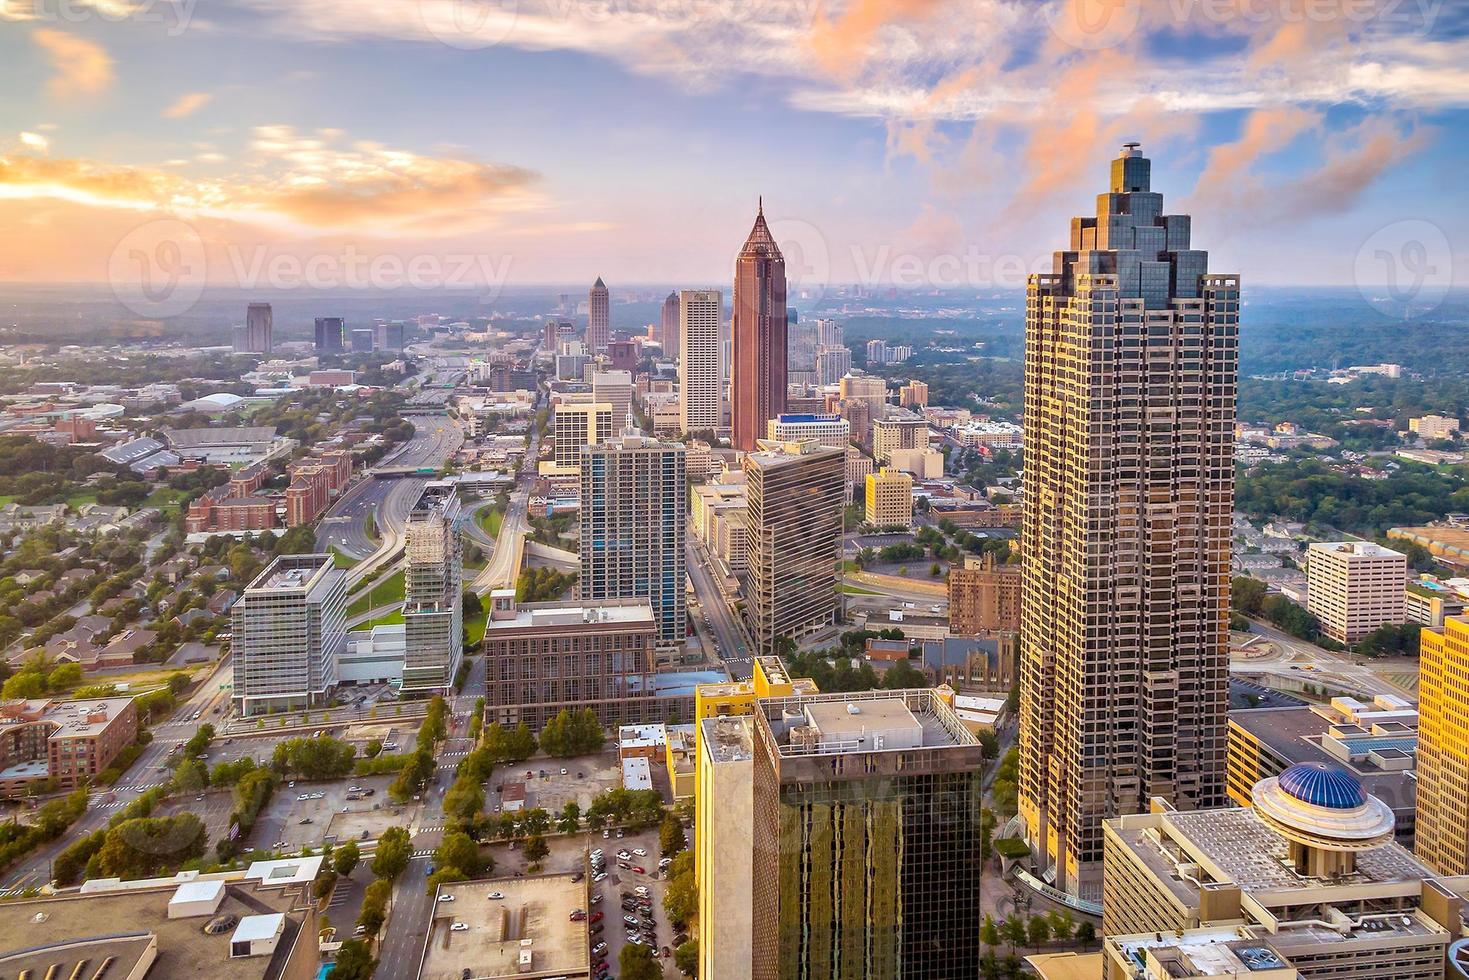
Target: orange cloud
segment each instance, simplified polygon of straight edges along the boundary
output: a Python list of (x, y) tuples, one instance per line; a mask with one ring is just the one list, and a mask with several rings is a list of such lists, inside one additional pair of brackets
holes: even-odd
[(1250, 168), (1259, 158), (1281, 150), (1304, 131), (1318, 127), (1323, 119), (1319, 111), (1287, 106), (1253, 110), (1246, 119), (1240, 137), (1233, 142), (1217, 145), (1211, 149), (1207, 163), (1197, 182), (1194, 193), (1196, 197), (1220, 197), (1228, 195), (1246, 179)]
[(210, 102), (213, 94), (204, 92), (192, 92), (183, 94), (163, 112), (164, 118), (177, 119), (189, 116)]
[(32, 34), (32, 38), (46, 55), (55, 74), (48, 83), (48, 92), (52, 98), (63, 101), (83, 97), (99, 95), (110, 87), (114, 79), (112, 59), (102, 46), (92, 41), (51, 28), (38, 28)]
[(809, 45), (819, 65), (831, 74), (850, 77), (860, 72), (869, 47), (881, 29), (894, 22), (925, 17), (943, 5), (941, 0), (856, 0), (835, 19), (829, 18), (823, 10), (818, 13), (810, 29)]
[(1315, 171), (1296, 178), (1283, 188), (1261, 199), (1273, 201), (1281, 219), (1300, 219), (1328, 213), (1340, 213), (1351, 208), (1362, 194), (1385, 173), (1429, 144), (1435, 135), (1432, 129), (1415, 126), (1403, 133), (1391, 120), (1369, 119), (1331, 141), (1326, 150), (1326, 162)]

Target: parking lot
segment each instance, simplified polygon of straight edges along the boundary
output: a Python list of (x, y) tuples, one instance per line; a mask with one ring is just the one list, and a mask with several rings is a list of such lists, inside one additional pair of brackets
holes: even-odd
[[(651, 828), (619, 838), (615, 829), (604, 839), (600, 833), (548, 838), (550, 854), (542, 865), (542, 873), (554, 874), (589, 870), (586, 856), (597, 847), (605, 853), (607, 878), (589, 883), (589, 896), (602, 896), (599, 903), (593, 898), (588, 910), (592, 914), (602, 912), (602, 919), (589, 924), (591, 945), (605, 941), (608, 949), (591, 960), (607, 959), (612, 977), (618, 975), (620, 951), (627, 942), (624, 915), (631, 914), (622, 908), (622, 892), (632, 894), (639, 885), (648, 889), (655, 925), (652, 932), (659, 954), (665, 945), (673, 949), (675, 936), (662, 905), (665, 881), (657, 869), (660, 857), (657, 828)], [(486, 850), (495, 859), (495, 876), (525, 875), (529, 870), (519, 846), (496, 845)], [(679, 976), (671, 958), (661, 959), (666, 977)], [(619, 868), (617, 854), (627, 850), (629, 869)], [(651, 873), (637, 874), (630, 867), (641, 867)], [(633, 855), (638, 847), (647, 852), (644, 856)]]
[(499, 813), (504, 787), (523, 782), (526, 790), (524, 809), (542, 808), (553, 815), (558, 814), (567, 802), (575, 801), (584, 813), (594, 797), (603, 792), (621, 786), (621, 769), (615, 751), (591, 756), (583, 756), (562, 760), (539, 759), (523, 768), (509, 768), (497, 771), (487, 799)]
[[(338, 840), (377, 838), (388, 826), (409, 824), (416, 816), (419, 804), (413, 803), (400, 807), (388, 801), (387, 788), (394, 778), (389, 775), (349, 777), (327, 781), (296, 780), (280, 786), (257, 821), (249, 843), (257, 849), (297, 851), (304, 846), (318, 847), (328, 836)], [(371, 796), (352, 792), (361, 799), (347, 799), (352, 787), (374, 790)]]
[(220, 789), (198, 794), (175, 797), (160, 804), (154, 815), (161, 817), (174, 816), (186, 812), (194, 813), (203, 820), (207, 829), (209, 847), (228, 833), (230, 816), (233, 809), (233, 795), (230, 789)]

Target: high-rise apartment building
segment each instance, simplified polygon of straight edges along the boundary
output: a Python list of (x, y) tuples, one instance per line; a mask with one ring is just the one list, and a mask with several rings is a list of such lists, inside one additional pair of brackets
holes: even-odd
[(1180, 809), (1219, 807), (1225, 800), (1230, 533), (1233, 486), (1232, 438), (1237, 384), (1239, 278), (1207, 274), (1207, 253), (1190, 248), (1190, 217), (1162, 214), (1162, 195), (1150, 190), (1150, 162), (1130, 143), (1112, 163), (1110, 190), (1097, 198), (1097, 215), (1072, 220), (1070, 249), (1055, 253), (1053, 273), (1029, 277), (1026, 305), (1024, 515), (1019, 809), (1043, 877), (1088, 902), (1099, 894), (1104, 818), (1145, 811), (1152, 797), (1166, 798)]
[(840, 322), (830, 318), (818, 318), (813, 321), (817, 332), (817, 343), (819, 347), (829, 348), (842, 347), (844, 343), (844, 335), (843, 328)]
[(838, 345), (832, 346), (824, 345), (818, 348), (815, 361), (816, 380), (818, 385), (826, 386), (839, 384), (842, 378), (850, 373), (852, 366), (851, 352), (847, 347)]
[(603, 444), (586, 447), (581, 457), (580, 566), (577, 588), (581, 599), (639, 598), (651, 603), (662, 644), (683, 643), (687, 629), (685, 547), (688, 490), (685, 472), (685, 448), (682, 444), (658, 441), (631, 430)]
[(316, 317), (314, 323), (314, 333), (315, 349), (319, 352), (341, 352), (345, 346), (345, 330), (343, 317)]
[(786, 272), (784, 259), (764, 219), (762, 206), (749, 235), (736, 260), (732, 317), (732, 366), (730, 387), (733, 446), (751, 452), (765, 435), (767, 421), (786, 411), (788, 359), (787, 342)]
[(331, 554), (277, 556), (245, 589), (232, 606), (233, 698), (238, 715), (246, 716), (324, 705), (337, 681), (336, 662), (346, 642), (346, 573), (337, 567)]
[(878, 465), (892, 463), (892, 453), (898, 450), (927, 449), (929, 442), (929, 427), (925, 417), (902, 412), (883, 419), (875, 416), (872, 424), (873, 434), (873, 456)]
[(681, 349), (680, 332), (680, 301), (678, 291), (672, 291), (664, 300), (661, 309), (659, 339), (662, 350), (666, 357), (678, 357)]
[(950, 632), (970, 636), (997, 633), (1018, 633), (1020, 629), (1022, 581), (1021, 566), (1017, 564), (1000, 564), (990, 555), (966, 557), (964, 567), (950, 567), (947, 586), (948, 590)]
[(723, 387), (721, 377), (721, 293), (716, 290), (682, 290), (680, 294), (680, 334), (679, 372), (681, 423), (684, 433), (717, 431), (722, 425), (723, 403)]
[(899, 391), (899, 406), (922, 409), (927, 406), (929, 389), (927, 383), (917, 380), (912, 380), (902, 386)]
[(592, 398), (594, 402), (611, 405), (613, 428), (614, 432), (620, 432), (627, 422), (630, 415), (633, 396), (633, 376), (628, 370), (599, 370), (592, 374)]
[(552, 410), (553, 453), (551, 463), (542, 463), (540, 470), (544, 475), (574, 475), (578, 474), (583, 447), (608, 441), (620, 428), (620, 423), (614, 423), (613, 405), (603, 402), (559, 402)]
[(602, 279), (598, 277), (589, 291), (588, 306), (588, 325), (586, 337), (586, 346), (594, 355), (606, 349), (610, 340), (610, 299), (608, 290)]
[(798, 414), (786, 413), (769, 420), (767, 424), (767, 438), (774, 441), (785, 442), (815, 439), (825, 446), (844, 449), (850, 442), (851, 429), (848, 421), (837, 415)]
[(697, 806), (703, 822), (695, 860), (700, 880), (700, 976), (777, 980), (820, 977), (976, 980), (980, 976), (979, 905), (981, 871), (979, 826), (981, 747), (936, 691), (914, 690), (770, 697), (753, 700), (750, 712), (700, 720)]
[(1444, 875), (1469, 875), (1469, 757), (1469, 660), (1469, 617), (1446, 618), (1441, 629), (1424, 629), (1420, 635), (1419, 674), (1419, 726), (1417, 748), (1417, 808), (1415, 850), (1419, 858)]
[(1307, 610), (1320, 621), (1322, 632), (1338, 642), (1348, 644), (1356, 643), (1381, 626), (1402, 624), (1406, 619), (1405, 602), (1408, 571), (1406, 555), (1370, 542), (1317, 542), (1309, 545), (1306, 552)]
[(781, 444), (764, 440), (743, 459), (747, 486), (746, 557), (743, 586), (752, 636), (759, 654), (775, 654), (776, 640), (819, 631), (835, 623), (839, 608), (835, 565), (840, 557), (845, 470), (845, 451), (822, 446), (814, 440)]
[(910, 474), (890, 467), (883, 467), (880, 471), (866, 475), (865, 481), (865, 519), (867, 523), (879, 528), (894, 527), (913, 527), (913, 480)]
[(1366, 793), (1357, 777), (1341, 766), (1320, 762), (1296, 765), (1254, 784), (1251, 807), (1177, 812), (1158, 799), (1150, 810), (1105, 821), (1104, 974), (1110, 980), (1227, 976), (1292, 980), (1438, 980), (1444, 976), (1445, 951), (1461, 931), (1462, 884), (1440, 879), (1394, 840), (1394, 816), (1388, 804)]
[[(802, 321), (793, 319), (789, 325), (787, 335), (787, 357), (788, 377), (799, 373), (809, 376), (815, 373), (819, 330), (818, 321), (812, 320)], [(790, 315), (794, 317), (795, 311), (791, 310)]]
[(857, 401), (865, 403), (869, 409), (870, 418), (874, 421), (885, 418), (887, 406), (887, 394), (886, 381), (881, 377), (866, 375), (856, 375), (848, 373), (838, 380), (840, 399), (844, 401)]
[(273, 313), (270, 303), (253, 302), (248, 304), (243, 332), (243, 348), (237, 343), (236, 348), (244, 352), (257, 353), (271, 353), (273, 349)]
[(405, 653), (402, 690), (406, 693), (447, 695), (452, 693), (453, 682), (463, 656), (462, 559), (460, 507), (454, 483), (436, 481), (428, 483), (408, 516), (404, 528), (406, 562), (403, 613), (405, 629)]

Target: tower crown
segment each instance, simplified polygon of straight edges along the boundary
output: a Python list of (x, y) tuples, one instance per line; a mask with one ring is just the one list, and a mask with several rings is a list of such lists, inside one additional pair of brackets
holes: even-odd
[(753, 256), (773, 258), (783, 258), (780, 249), (768, 227), (763, 214), (763, 197), (757, 208), (757, 216), (751, 231), (740, 252), (741, 257)]

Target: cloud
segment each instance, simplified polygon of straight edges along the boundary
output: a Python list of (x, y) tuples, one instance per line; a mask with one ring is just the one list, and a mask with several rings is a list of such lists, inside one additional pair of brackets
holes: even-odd
[(170, 119), (179, 119), (189, 116), (203, 107), (211, 101), (213, 94), (205, 92), (192, 92), (183, 94), (163, 112), (164, 117)]
[(826, 71), (839, 76), (851, 76), (860, 72), (869, 55), (874, 41), (879, 31), (890, 24), (906, 22), (926, 17), (941, 5), (940, 0), (853, 0), (835, 17), (829, 16), (824, 7), (819, 9), (810, 31), (809, 44), (818, 62)]
[(1231, 196), (1250, 178), (1249, 169), (1261, 158), (1284, 148), (1301, 133), (1319, 127), (1323, 117), (1319, 111), (1288, 106), (1256, 109), (1247, 116), (1240, 137), (1235, 141), (1217, 145), (1211, 149), (1206, 165), (1197, 182), (1194, 194), (1200, 198), (1223, 198)]
[(1300, 220), (1320, 215), (1349, 211), (1370, 186), (1381, 177), (1428, 145), (1436, 133), (1431, 129), (1420, 125), (1403, 129), (1389, 119), (1367, 119), (1357, 126), (1332, 138), (1325, 147), (1325, 162), (1315, 171), (1301, 175), (1280, 188), (1262, 194), (1263, 211), (1268, 217), (1271, 211), (1281, 220)]
[(31, 156), (0, 157), (0, 199), (65, 201), (106, 209), (164, 212), (189, 217), (210, 217), (302, 235), (345, 233), (382, 237), (407, 232), (434, 237), (498, 228), (507, 214), (543, 209), (547, 204), (537, 188), (538, 175), (524, 168), (461, 158), (431, 157), (363, 142), (340, 148), (334, 141), (300, 135), (287, 126), (257, 128), (241, 173), (219, 178), (199, 178), (176, 172), (176, 168), (120, 166), (79, 159), (48, 159)]
[(48, 138), (38, 133), (24, 131), (19, 134), (19, 139), (22, 145), (29, 149), (45, 152), (49, 150), (49, 142)]
[(41, 48), (47, 57), (55, 74), (48, 83), (48, 92), (52, 98), (62, 101), (101, 94), (109, 88), (114, 80), (112, 59), (103, 47), (95, 42), (51, 28), (38, 28), (32, 34), (32, 38)]

